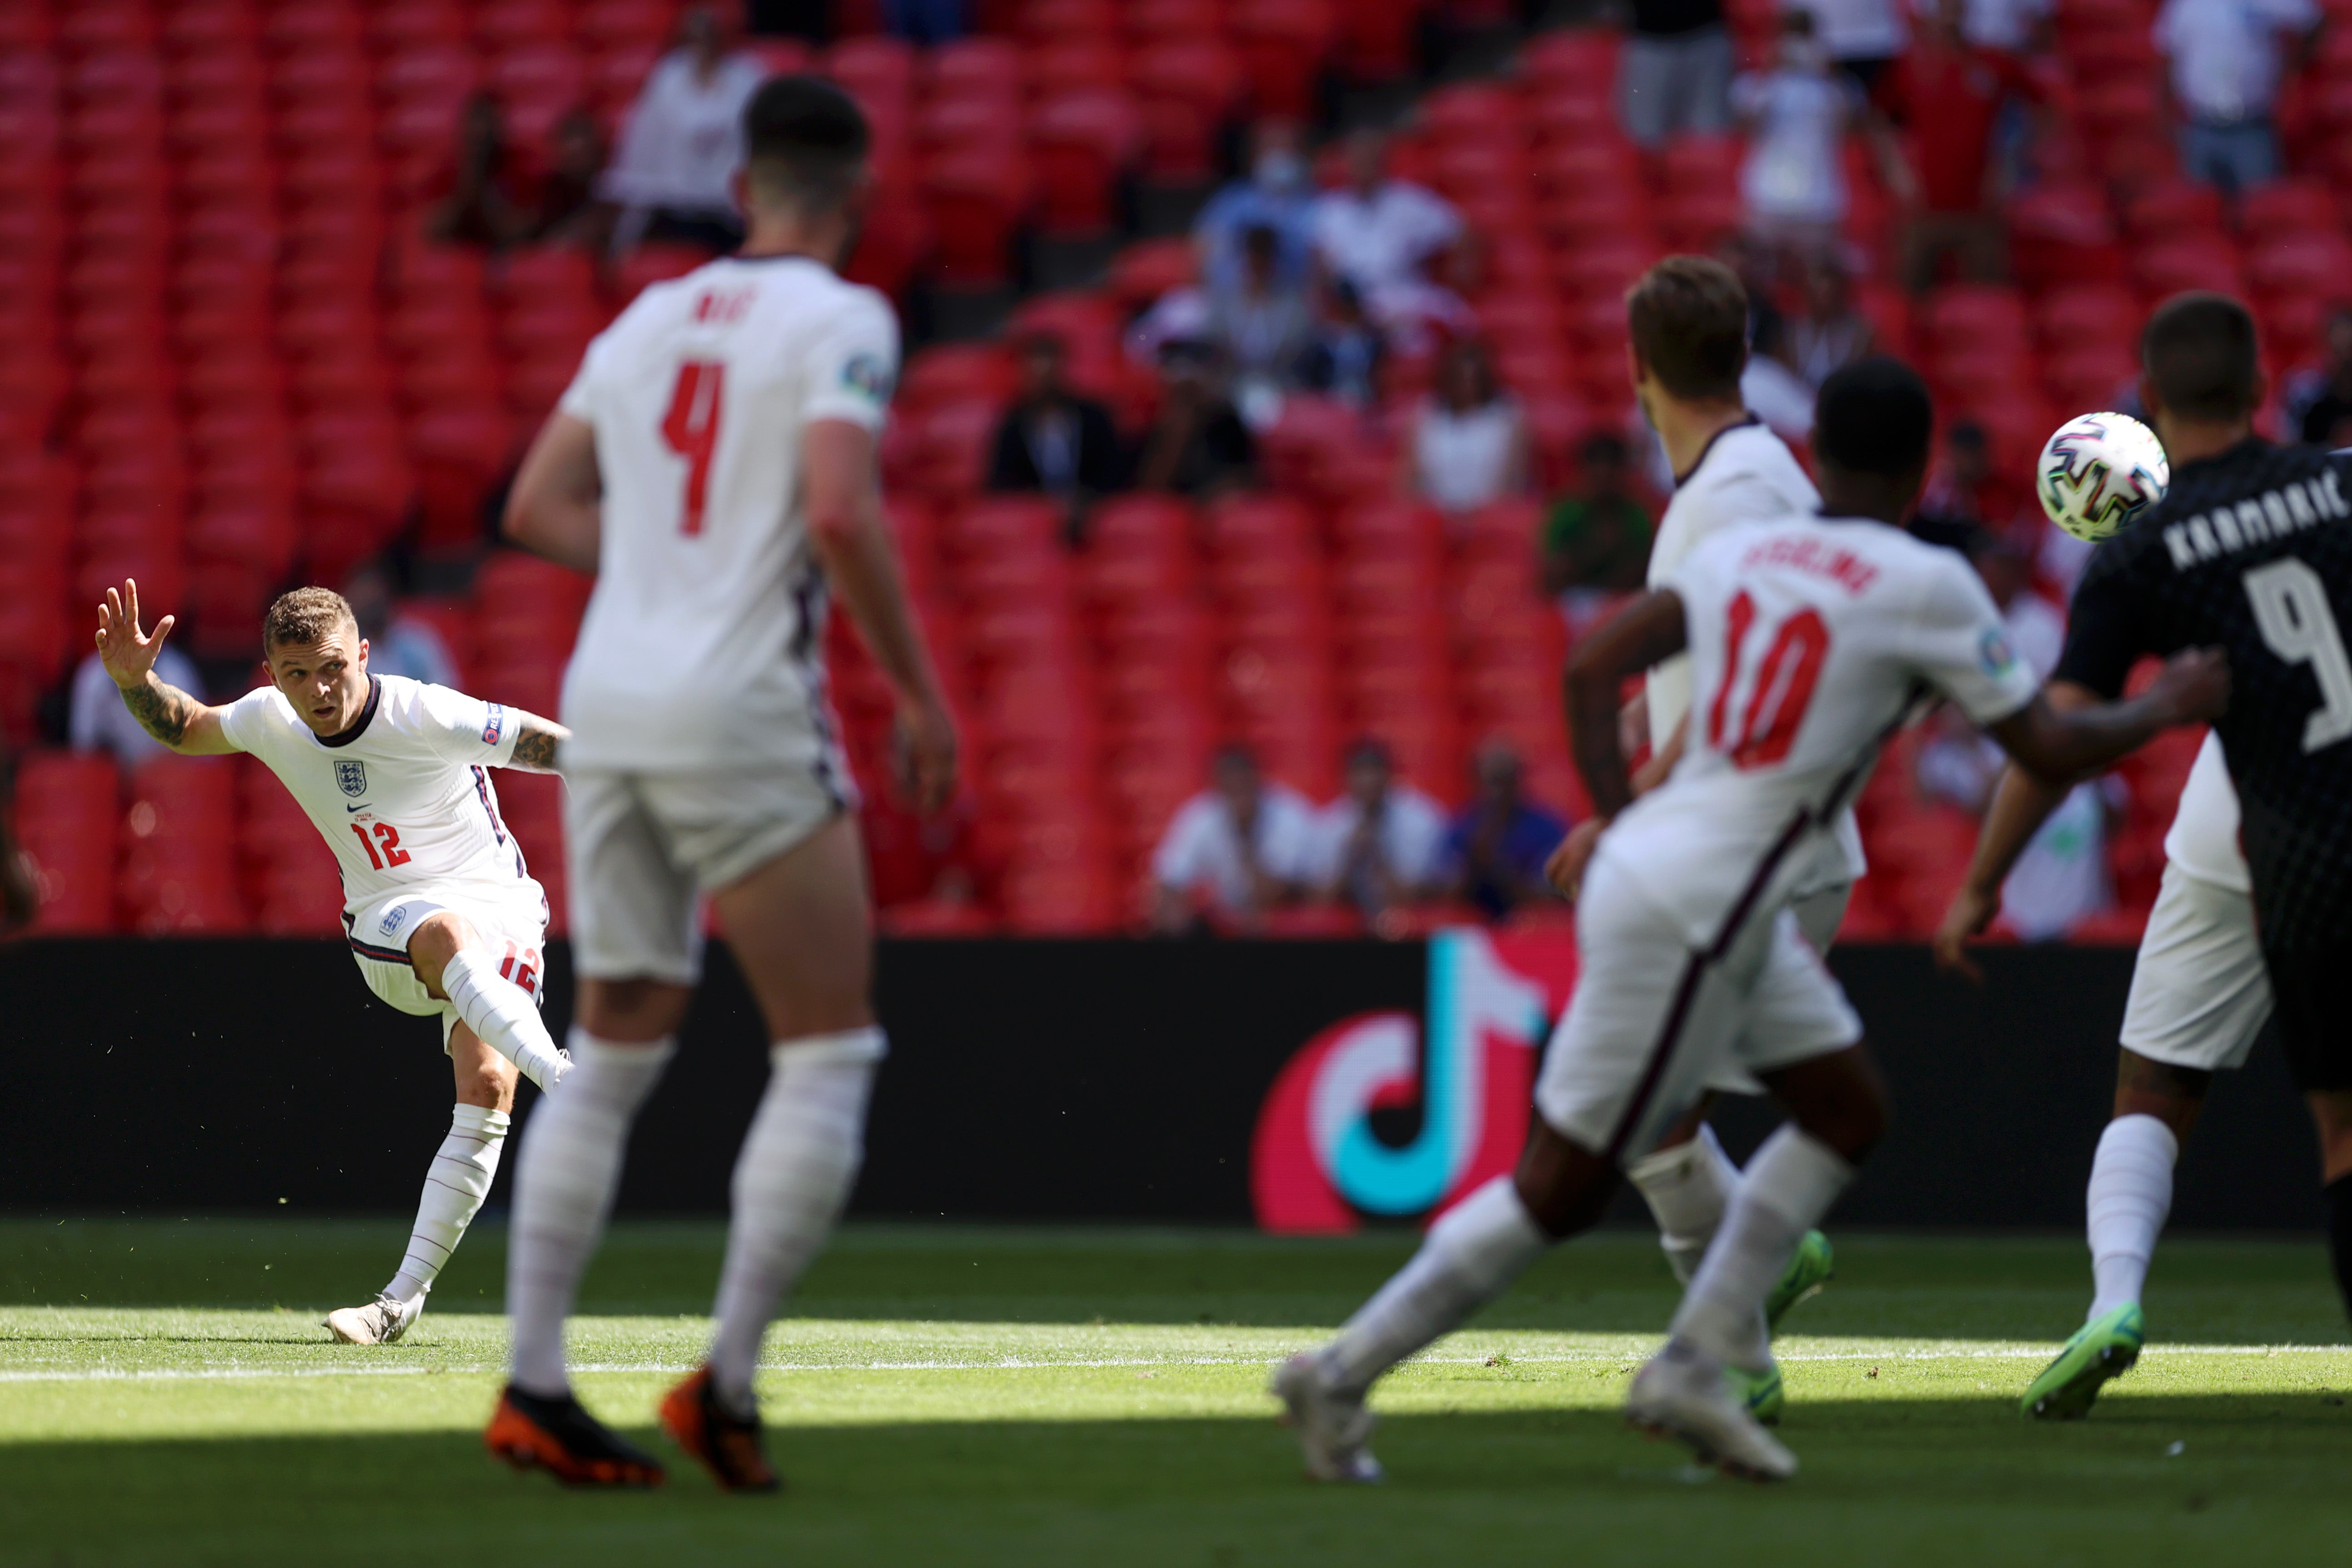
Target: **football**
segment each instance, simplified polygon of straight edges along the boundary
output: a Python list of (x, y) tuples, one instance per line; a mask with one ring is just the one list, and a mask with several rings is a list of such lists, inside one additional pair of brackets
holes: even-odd
[(2094, 542), (2109, 537), (2162, 498), (2169, 482), (2168, 460), (2155, 433), (2137, 418), (2112, 411), (2081, 415), (2060, 426), (2044, 445), (2037, 467), (2037, 492), (2047, 516), (2060, 527), (2082, 540)]

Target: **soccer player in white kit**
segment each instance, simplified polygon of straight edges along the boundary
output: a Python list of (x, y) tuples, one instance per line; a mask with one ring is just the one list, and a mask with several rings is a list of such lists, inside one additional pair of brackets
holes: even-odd
[[(1664, 449), (1675, 483), (1651, 552), (1646, 582), (1654, 589), (1664, 585), (1694, 549), (1736, 522), (1812, 515), (1821, 498), (1795, 455), (1744, 405), (1739, 384), (1747, 363), (1749, 301), (1738, 275), (1714, 258), (1674, 255), (1652, 267), (1627, 294), (1629, 341), (1635, 395)], [(1706, 1125), (1704, 1100), (1662, 1134), (1659, 1145), (1626, 1165), (1627, 1179), (1641, 1192), (1660, 1228), (1663, 1248), (1679, 1281), (1687, 1282), (1720, 1224), (1740, 1175)], [(1850, 809), (1811, 852), (1812, 866), (1795, 884), (1799, 924), (1816, 951), (1826, 952), (1835, 938), (1854, 883), (1867, 869), (1858, 826)], [(1683, 752), (1693, 681), (1687, 655), (1675, 655), (1646, 672), (1642, 695), (1629, 715), (1653, 743), (1653, 759), (1636, 776), (1637, 793), (1662, 782)], [(1826, 1237), (1807, 1235), (1767, 1307), (1771, 1321), (1828, 1280), (1833, 1258)], [(1710, 1087), (1731, 1093), (1761, 1093), (1754, 1077), (1735, 1066)], [(1776, 1419), (1781, 1396), (1775, 1384), (1755, 1391), (1759, 1415)]]
[[(2227, 699), (2227, 668), (2213, 654), (2182, 654), (2142, 699), (2057, 713), (2007, 645), (2000, 613), (1964, 559), (1913, 540), (1899, 527), (1924, 479), (1932, 422), (1927, 389), (1906, 367), (1880, 359), (1839, 371), (1822, 388), (1815, 442), (1824, 497), (1822, 516), (1735, 525), (1695, 550), (1665, 581), (1587, 639), (1571, 658), (1569, 699), (1577, 754), (1598, 815), (1571, 842), (1582, 979), (1546, 1056), (1536, 1094), (1537, 1120), (1517, 1173), (1482, 1186), (1433, 1226), (1418, 1255), (1321, 1350), (1292, 1359), (1275, 1377), (1313, 1475), (1340, 1480), (1377, 1479), (1363, 1396), (1375, 1378), (1490, 1300), (1552, 1243), (1596, 1224), (1630, 1153), (1648, 1147), (1730, 1065), (1757, 1075), (1792, 1115), (1752, 1159), (1676, 1314), (1669, 1343), (1634, 1379), (1628, 1418), (1686, 1441), (1702, 1459), (1759, 1479), (1792, 1475), (1796, 1462), (1751, 1415), (1744, 1389), (1772, 1367), (1762, 1307), (1803, 1234), (1823, 1215), (1885, 1126), (1884, 1089), (1861, 1045), (1861, 1024), (1796, 921), (1792, 897), (1890, 734), (1932, 693), (1952, 700), (2024, 764), (2060, 779), (2115, 759), (2168, 724), (2207, 717)], [(1693, 731), (1669, 780), (1635, 801), (1626, 777), (1615, 709), (1622, 679), (1687, 649), (1694, 679)]]
[(494, 1454), (579, 1485), (646, 1485), (661, 1468), (593, 1419), (571, 1394), (563, 1354), (563, 1320), (609, 1211), (630, 1121), (661, 1074), (700, 971), (699, 899), (709, 897), (769, 1026), (773, 1070), (734, 1171), (730, 1229), (709, 1361), (662, 1402), (663, 1426), (729, 1490), (774, 1490), (780, 1482), (763, 1455), (752, 1378), (773, 1309), (827, 1237), (858, 1169), (868, 1088), (887, 1045), (870, 1007), (871, 923), (850, 775), (832, 729), (820, 649), (828, 584), (840, 594), (898, 698), (902, 752), (918, 807), (935, 811), (953, 793), (956, 740), (882, 520), (874, 448), (898, 369), (897, 322), (884, 296), (835, 275), (854, 243), (868, 187), (868, 128), (854, 102), (823, 80), (789, 76), (766, 82), (745, 110), (746, 167), (736, 178), (749, 232), (742, 252), (646, 290), (595, 342), (518, 474), (506, 526), (518, 542), (598, 577), (564, 687), (573, 955), (582, 981), (572, 1075), (533, 1118), (520, 1157), (509, 1257), (510, 1379), (486, 1436)]
[(209, 706), (155, 677), (152, 667), (175, 618), (166, 615), (152, 634), (142, 632), (136, 583), (127, 582), (99, 608), (98, 650), (130, 710), (156, 740), (186, 756), (250, 752), (276, 774), (311, 819), (339, 863), (348, 944), (371, 992), (398, 1011), (439, 1019), (457, 1088), (450, 1131), (432, 1163), (407, 1250), (398, 1272), (370, 1304), (332, 1311), (323, 1325), (346, 1343), (397, 1342), (421, 1316), (428, 1291), (492, 1186), (508, 1128), (519, 1071), (551, 1090), (569, 1068), (538, 1015), (547, 900), (500, 817), (490, 767), (552, 773), (564, 728), (527, 712), (404, 678), (373, 676), (351, 607), (333, 591), (310, 586), (279, 596), (264, 618), (264, 654), (273, 682), (226, 706)]

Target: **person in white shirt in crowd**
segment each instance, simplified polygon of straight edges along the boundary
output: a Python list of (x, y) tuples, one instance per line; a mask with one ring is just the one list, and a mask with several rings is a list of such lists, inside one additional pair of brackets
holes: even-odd
[(1747, 226), (1761, 243), (1794, 250), (1807, 259), (1825, 254), (1837, 243), (1849, 202), (1841, 149), (1847, 132), (1866, 115), (1865, 100), (1852, 76), (1832, 69), (1811, 13), (1794, 9), (1783, 14), (1774, 63), (1769, 70), (1744, 74), (1733, 82), (1731, 102), (1749, 144), (1739, 179)]
[(1416, 411), (1408, 463), (1400, 468), (1400, 484), (1407, 494), (1423, 499), (1451, 513), (1467, 513), (1506, 496), (1525, 492), (1530, 473), (1528, 433), (1519, 403), (1502, 387), (1488, 353), (1475, 339), (1450, 342), (1439, 358), (1433, 394)]
[[(2113, 909), (2115, 900), (2105, 858), (2107, 816), (2120, 784), (2110, 775), (2076, 784), (2033, 837), (2001, 886), (2001, 916), (2017, 936), (2031, 942), (2063, 939), (2088, 919)], [(1969, 555), (2001, 615), (2012, 652), (2040, 679), (2047, 680), (2064, 647), (2065, 624), (2060, 610), (2029, 586), (2033, 563), (2009, 537), (1982, 531), (1970, 541)], [(2007, 761), (1998, 746), (1948, 709), (1940, 710), (1917, 761), (1917, 777), (1923, 791), (1981, 816)]]
[(754, 57), (733, 49), (732, 26), (716, 5), (689, 7), (680, 21), (681, 44), (655, 65), (627, 118), (614, 163), (599, 181), (599, 195), (622, 210), (613, 236), (616, 251), (646, 240), (698, 245), (716, 252), (731, 252), (743, 239), (742, 219), (730, 193), (730, 181), (743, 161), (742, 111), (768, 73)]
[(1229, 282), (1212, 283), (1208, 336), (1222, 351), (1232, 379), (1232, 396), (1237, 410), (1254, 429), (1265, 430), (1280, 416), (1284, 393), (1296, 384), (1303, 356), (1313, 340), (1316, 324), (1303, 281), (1286, 274), (1281, 268), (1281, 237), (1273, 226), (1256, 224), (1244, 232), (1242, 268)]
[(1395, 778), (1392, 759), (1386, 746), (1375, 739), (1358, 741), (1348, 757), (1344, 794), (1318, 815), (1314, 880), (1322, 896), (1350, 904), (1370, 920), (1388, 910), (1429, 896), (1443, 874), (1450, 825), (1443, 808), (1432, 798)]
[[(68, 742), (74, 752), (110, 753), (126, 773), (172, 749), (152, 735), (124, 706), (117, 686), (99, 653), (92, 652), (78, 666), (71, 686), (68, 716)], [(193, 693), (204, 693), (206, 686), (193, 660), (174, 646), (163, 646), (153, 666), (157, 678), (169, 686)]]
[(1388, 137), (1379, 130), (1364, 129), (1351, 133), (1345, 146), (1346, 182), (1340, 188), (1324, 193), (1314, 203), (1310, 221), (1315, 255), (1327, 272), (1349, 280), (1360, 290), (1376, 315), (1383, 314), (1382, 293), (1422, 283), (1425, 266), (1463, 235), (1462, 220), (1449, 203), (1423, 186), (1387, 176)]
[(1254, 756), (1244, 747), (1227, 747), (1214, 759), (1211, 787), (1178, 808), (1151, 860), (1155, 889), (1154, 925), (1163, 932), (1179, 933), (1198, 928), (1203, 912), (1244, 931), (1255, 925), (1268, 910), (1293, 901), (1310, 878), (1318, 823), (1314, 806), (1297, 792), (1263, 778)]
[(351, 607), (362, 637), (370, 644), (370, 668), (379, 675), (398, 676), (435, 685), (455, 687), (460, 684), (456, 661), (444, 637), (429, 622), (403, 611), (394, 595), (390, 581), (381, 569), (368, 565), (352, 574), (344, 585), (342, 597)]
[(1895, 0), (1805, 0), (1791, 8), (1811, 15), (1815, 35), (1830, 59), (1868, 93), (1879, 77), (1909, 43), (1909, 28)]
[(1871, 355), (1874, 347), (1874, 328), (1853, 304), (1851, 277), (1843, 258), (1833, 250), (1812, 258), (1800, 273), (1801, 291), (1797, 308), (1782, 315), (1783, 360), (1815, 392), (1836, 370)]
[(1619, 117), (1629, 138), (1645, 150), (1654, 150), (1678, 135), (1719, 135), (1729, 128), (1728, 90), (1736, 62), (1735, 45), (1725, 24), (1721, 0), (1631, 0), (1618, 79)]
[(2166, 0), (2154, 25), (2154, 45), (2169, 61), (2166, 78), (2185, 174), (2232, 195), (2278, 177), (2282, 161), (2273, 117), (2281, 82), (2308, 59), (2324, 16), (2315, 0)]
[(1249, 231), (1261, 227), (1273, 229), (1278, 237), (1277, 263), (1284, 279), (1305, 283), (1311, 269), (1311, 216), (1316, 195), (1298, 124), (1289, 120), (1266, 120), (1253, 126), (1248, 175), (1224, 184), (1204, 205), (1193, 223), (1192, 237), (1201, 278), (1212, 289), (1237, 282), (1244, 267), (1244, 243)]
[[(1965, 0), (1962, 32), (1968, 44), (2026, 58), (2042, 54), (2047, 51), (2051, 41), (2053, 5), (2051, 0)], [(1914, 15), (1926, 18), (1932, 16), (1933, 0), (1914, 0)]]

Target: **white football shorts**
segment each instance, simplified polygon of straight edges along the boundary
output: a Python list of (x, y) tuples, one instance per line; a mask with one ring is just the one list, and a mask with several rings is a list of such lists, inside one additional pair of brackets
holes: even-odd
[[(1853, 884), (1844, 880), (1794, 898), (1790, 905), (1801, 933), (1818, 954), (1825, 954), (1832, 945), (1850, 901)], [(1759, 1097), (1767, 1092), (1762, 1083), (1745, 1068), (1733, 1062), (1709, 1077), (1706, 1087), (1712, 1091)]]
[(804, 841), (857, 803), (855, 786), (837, 750), (828, 746), (820, 767), (761, 764), (691, 773), (662, 773), (583, 769), (567, 773), (566, 818), (572, 952), (579, 974), (605, 979), (647, 978), (690, 985), (699, 977), (702, 950), (699, 898), (739, 879)]
[(2273, 994), (2254, 924), (2251, 896), (2192, 876), (2168, 861), (2138, 952), (2119, 1039), (2134, 1054), (2173, 1066), (2208, 1071), (2242, 1067), (2273, 1010)]
[(1735, 1068), (1744, 1075), (1769, 1070), (1850, 1047), (1863, 1036), (1859, 1018), (1787, 908), (1753, 919), (1727, 952), (1713, 959), (1689, 944), (1680, 925), (1603, 857), (1589, 874), (1577, 906), (1580, 979), (1549, 1045), (1535, 1092), (1537, 1110), (1549, 1127), (1580, 1146), (1621, 1164), (1648, 1153), (1664, 1129)]
[(507, 889), (439, 885), (394, 892), (344, 917), (348, 943), (366, 984), (379, 999), (404, 1014), (440, 1017), (445, 1052), (458, 1017), (452, 1003), (431, 995), (409, 962), (406, 947), (417, 925), (435, 913), (449, 911), (467, 921), (500, 959), (500, 973), (523, 987), (543, 1006), (543, 952), (550, 911), (544, 892), (538, 881), (522, 878)]

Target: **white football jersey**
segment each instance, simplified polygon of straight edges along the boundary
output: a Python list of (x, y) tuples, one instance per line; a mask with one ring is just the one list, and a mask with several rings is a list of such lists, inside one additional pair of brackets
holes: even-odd
[[(1661, 521), (1649, 561), (1647, 582), (1652, 588), (1664, 586), (1672, 574), (1698, 545), (1736, 522), (1814, 515), (1820, 503), (1818, 492), (1801, 464), (1780, 437), (1754, 419), (1723, 430), (1712, 438), (1691, 470), (1680, 478)], [(1653, 744), (1663, 746), (1691, 709), (1692, 679), (1687, 653), (1666, 660), (1648, 672), (1644, 690)], [(1858, 826), (1850, 811), (1842, 816), (1834, 840), (1815, 849), (1815, 868), (1800, 882), (1801, 893), (1860, 879), (1868, 868)]]
[(1696, 691), (1686, 752), (1667, 781), (1630, 805), (1601, 838), (1601, 852), (1611, 855), (1703, 944), (1714, 941), (1730, 916), (1801, 891), (1812, 846), (1830, 840), (1825, 814), (1858, 794), (1883, 742), (1927, 695), (1940, 691), (1981, 726), (2020, 711), (2036, 694), (2039, 680), (2011, 648), (2000, 613), (1965, 558), (1875, 521), (1809, 518), (1728, 526), (1693, 551), (1664, 583), (1684, 604)]
[(259, 688), (222, 710), (223, 730), (232, 743), (268, 766), (309, 816), (337, 858), (348, 913), (355, 913), (389, 894), (433, 889), (509, 897), (524, 888), (534, 889), (520, 847), (504, 826), (488, 770), (509, 763), (520, 729), (515, 711), (440, 686), (393, 676), (371, 677), (371, 694), (358, 721), (332, 741), (318, 738), (275, 687)]
[(2251, 893), (2251, 875), (2239, 840), (2240, 805), (2218, 735), (2209, 731), (2197, 755), (2177, 806), (2176, 816), (2164, 842), (2168, 858), (2186, 874), (2241, 893)]
[(878, 432), (897, 375), (899, 334), (888, 300), (803, 256), (721, 259), (645, 290), (591, 346), (560, 410), (592, 426), (603, 488), (600, 572), (564, 683), (562, 718), (573, 732), (567, 764), (656, 772), (792, 761), (824, 697), (821, 648), (826, 585), (805, 530), (799, 476), (803, 429), (813, 421), (840, 419)]

